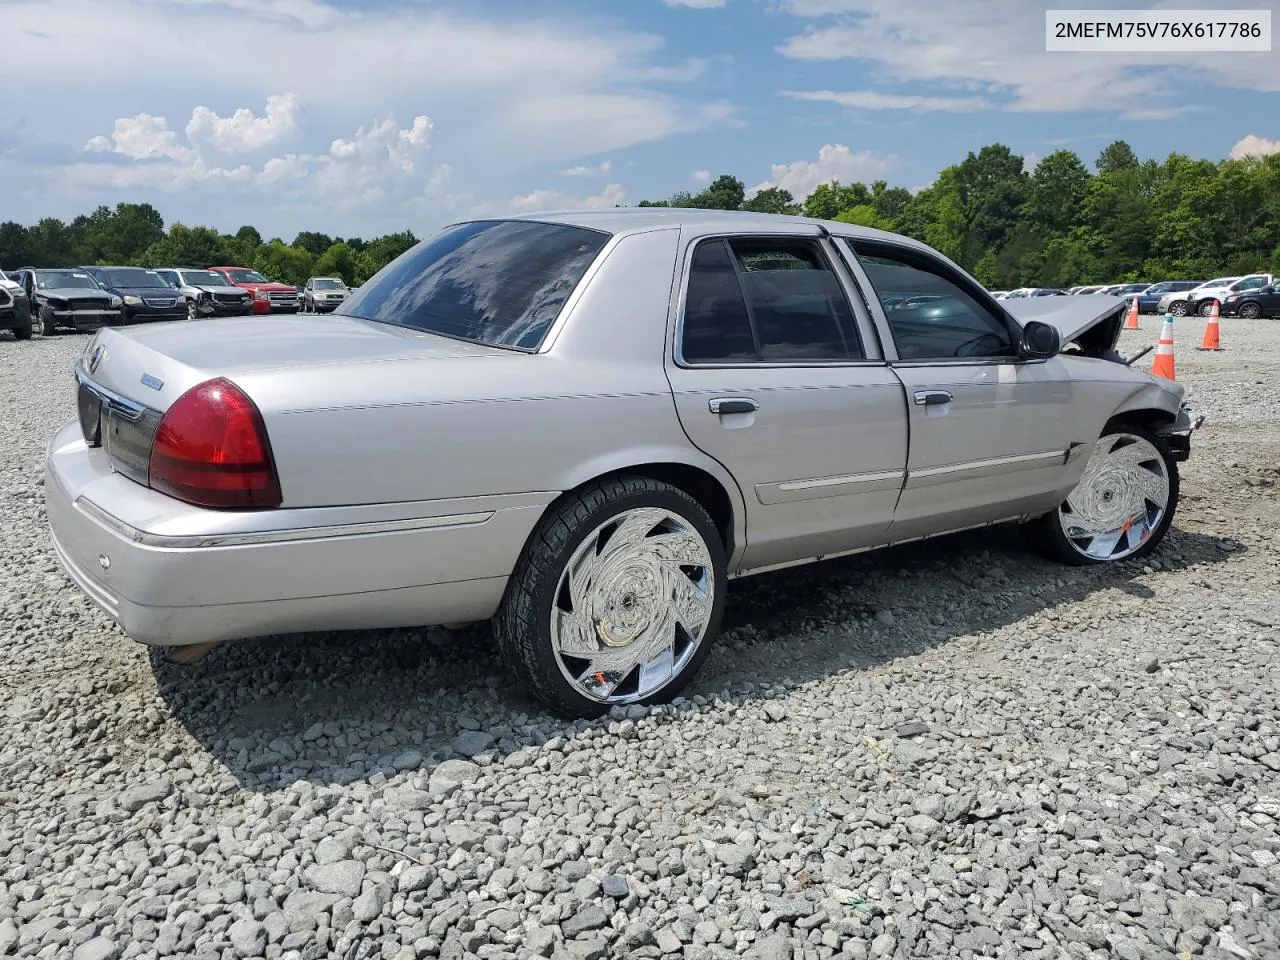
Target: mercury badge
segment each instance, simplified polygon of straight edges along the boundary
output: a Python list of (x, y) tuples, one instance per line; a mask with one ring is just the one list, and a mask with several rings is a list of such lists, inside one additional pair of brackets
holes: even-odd
[(88, 372), (91, 373), (95, 372), (99, 365), (103, 356), (105, 349), (103, 345), (99, 344), (94, 350), (90, 358), (88, 366)]

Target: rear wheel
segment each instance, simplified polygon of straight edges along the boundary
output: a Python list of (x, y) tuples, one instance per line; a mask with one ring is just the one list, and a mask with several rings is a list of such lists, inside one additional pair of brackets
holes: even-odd
[(680, 489), (646, 477), (626, 476), (594, 483), (569, 496), (550, 511), (528, 543), (509, 584), (494, 625), (505, 657), (539, 699), (564, 714), (597, 717), (615, 705), (669, 701), (691, 680), (707, 656), (722, 619), (726, 578), (723, 545), (707, 510)]
[(1241, 306), (1239, 312), (1239, 316), (1246, 319), (1256, 319), (1260, 317), (1261, 313), (1261, 309), (1259, 304), (1252, 302), (1248, 302)]
[(1173, 519), (1179, 496), (1178, 466), (1165, 442), (1144, 428), (1133, 425), (1117, 425), (1102, 433), (1076, 487), (1059, 507), (1028, 526), (1028, 531), (1037, 547), (1052, 558), (1069, 565), (1088, 565), (1144, 557), (1153, 551), (1165, 537)]
[(46, 306), (41, 308), (39, 313), (42, 336), (52, 336), (56, 334), (56, 319), (53, 310)]

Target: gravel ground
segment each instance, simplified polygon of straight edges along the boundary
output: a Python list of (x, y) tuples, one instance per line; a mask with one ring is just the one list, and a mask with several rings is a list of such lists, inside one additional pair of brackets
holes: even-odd
[[(1179, 321), (1178, 373), (1209, 420), (1198, 436), (1174, 533), (1148, 563), (1082, 571), (1055, 567), (1028, 554), (1014, 531), (991, 532), (734, 583), (725, 636), (686, 701), (585, 724), (550, 717), (510, 685), (484, 632), (403, 631), (292, 638), (224, 647), (192, 667), (173, 666), (124, 639), (60, 573), (45, 534), (39, 461), (51, 430), (74, 415), (69, 366), (84, 337), (0, 341), (0, 658), (0, 956), (113, 960), (120, 958), (519, 957), (967, 957), (1263, 958), (1280, 956), (1280, 668), (1276, 482), (1280, 479), (1280, 323), (1223, 321), (1224, 354), (1196, 353), (1202, 321)], [(1153, 319), (1120, 345), (1128, 353), (1156, 337)]]

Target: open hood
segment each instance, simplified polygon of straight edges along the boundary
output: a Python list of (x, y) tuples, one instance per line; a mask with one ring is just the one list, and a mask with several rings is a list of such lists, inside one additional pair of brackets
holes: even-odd
[(1058, 328), (1064, 346), (1097, 329), (1088, 339), (1094, 347), (1105, 350), (1113, 347), (1119, 335), (1121, 323), (1129, 300), (1110, 296), (1094, 295), (1077, 295), (1073, 296), (1052, 296), (1006, 300), (1000, 302), (1010, 314), (1021, 323), (1033, 320), (1048, 323)]

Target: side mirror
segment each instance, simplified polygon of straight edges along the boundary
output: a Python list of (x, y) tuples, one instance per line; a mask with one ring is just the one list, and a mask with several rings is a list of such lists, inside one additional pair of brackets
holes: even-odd
[(1053, 325), (1038, 321), (1028, 321), (1023, 327), (1023, 334), (1019, 352), (1023, 359), (1037, 360), (1050, 358), (1058, 354), (1061, 348), (1061, 336), (1059, 330)]

